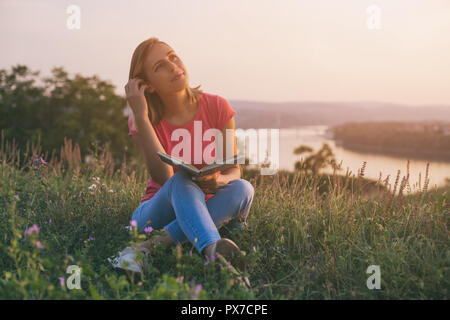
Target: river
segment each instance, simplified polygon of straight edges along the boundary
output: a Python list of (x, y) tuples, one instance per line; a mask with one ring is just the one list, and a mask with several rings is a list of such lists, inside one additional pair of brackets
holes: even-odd
[[(378, 180), (381, 171), (383, 181), (389, 174), (390, 178), (389, 181), (393, 186), (397, 173), (400, 169), (400, 180), (406, 174), (407, 168), (407, 158), (390, 156), (373, 153), (362, 153), (345, 149), (340, 146), (336, 146), (334, 140), (326, 134), (327, 126), (322, 125), (318, 126), (306, 126), (297, 128), (279, 129), (279, 169), (294, 170), (295, 162), (306, 155), (296, 155), (292, 152), (295, 148), (303, 144), (312, 147), (315, 151), (319, 150), (324, 142), (328, 143), (332, 149), (336, 157), (337, 163), (342, 162), (343, 169), (339, 174), (345, 174), (347, 168), (356, 175), (361, 167), (364, 161), (366, 161), (365, 176), (367, 178)], [(430, 162), (429, 173), (429, 188), (436, 186), (442, 186), (446, 184), (446, 178), (450, 178), (450, 162), (431, 160), (422, 160), (410, 159), (410, 185), (413, 191), (418, 191), (419, 173), (421, 174), (421, 187), (423, 187), (427, 163)], [(330, 170), (326, 170), (322, 172), (333, 172)]]

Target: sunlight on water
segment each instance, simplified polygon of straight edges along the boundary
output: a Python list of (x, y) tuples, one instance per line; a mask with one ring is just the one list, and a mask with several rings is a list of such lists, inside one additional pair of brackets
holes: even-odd
[[(302, 155), (294, 155), (293, 150), (297, 147), (303, 144), (310, 146), (316, 151), (321, 148), (323, 142), (327, 142), (334, 151), (338, 164), (342, 161), (343, 170), (339, 174), (345, 174), (347, 168), (356, 175), (365, 160), (366, 161), (365, 178), (378, 180), (381, 171), (383, 180), (390, 174), (390, 183), (393, 184), (397, 175), (397, 170), (400, 170), (400, 180), (406, 174), (407, 158), (397, 157), (378, 154), (362, 153), (345, 149), (340, 146), (336, 146), (335, 143), (326, 132), (328, 126), (319, 125), (321, 126), (307, 126), (294, 129), (280, 129), (280, 160), (279, 158), (280, 169), (294, 170), (295, 162), (299, 160)], [(430, 162), (429, 175), (430, 182), (429, 188), (436, 186), (443, 186), (446, 182), (446, 178), (450, 178), (450, 162), (431, 160), (431, 161), (410, 159), (410, 184), (413, 191), (418, 188), (419, 176), (421, 172), (421, 186), (423, 187), (427, 162)]]

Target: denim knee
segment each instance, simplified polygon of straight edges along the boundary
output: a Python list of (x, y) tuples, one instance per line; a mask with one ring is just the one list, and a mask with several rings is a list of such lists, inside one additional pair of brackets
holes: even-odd
[(243, 207), (241, 211), (236, 218), (241, 218), (245, 220), (246, 220), (248, 214), (253, 200), (255, 190), (254, 189), (253, 185), (248, 181), (244, 179), (237, 179), (232, 181), (233, 183), (233, 188), (236, 188), (237, 192), (237, 193), (241, 198), (243, 202)]
[(185, 172), (181, 170), (176, 172), (175, 172), (173, 176), (171, 178), (172, 182), (177, 182), (181, 181), (193, 184), (197, 186), (197, 185), (192, 179), (190, 175)]
[(232, 180), (234, 186), (233, 187), (238, 189), (239, 194), (240, 194), (246, 199), (248, 204), (251, 204), (254, 194), (255, 191), (253, 185), (248, 181), (244, 179), (235, 179), (237, 180)]

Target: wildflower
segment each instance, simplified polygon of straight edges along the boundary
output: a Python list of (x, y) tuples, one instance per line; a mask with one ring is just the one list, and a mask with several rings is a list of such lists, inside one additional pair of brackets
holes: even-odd
[(33, 169), (37, 169), (38, 167), (34, 165), (33, 164)]
[(100, 182), (100, 178), (98, 177), (93, 177), (93, 179), (92, 177), (93, 181), (97, 183), (98, 185)]
[(109, 189), (108, 191), (109, 193), (113, 193), (115, 191), (113, 189)]
[(227, 262), (228, 268), (231, 268), (231, 262), (229, 261)]
[(137, 227), (137, 221), (135, 220), (131, 220), (130, 222), (130, 226), (135, 227)]
[(125, 230), (130, 231), (132, 230), (132, 226), (125, 226)]
[(15, 199), (19, 200), (20, 199), (18, 194), (14, 195)]
[(81, 196), (83, 192), (81, 191), (80, 190), (78, 197), (82, 197)]
[(28, 205), (26, 206), (31, 206), (31, 202), (28, 200), (26, 204)]
[(88, 189), (90, 190), (94, 190), (96, 188), (96, 184), (92, 184)]
[(48, 163), (41, 157), (40, 156), (40, 160), (42, 164), (46, 165)]
[(154, 229), (150, 226), (145, 228), (144, 227), (144, 232), (147, 234), (152, 232), (153, 230)]
[(51, 218), (47, 221), (50, 223), (52, 223), (52, 219)]
[(256, 247), (254, 245), (252, 248), (253, 253), (254, 252), (256, 252)]
[(95, 239), (94, 237), (90, 236), (89, 235), (89, 240), (92, 241), (96, 240)]
[(59, 279), (61, 287), (62, 286), (63, 287), (65, 283), (65, 281), (64, 277), (60, 277)]
[(176, 278), (177, 283), (179, 283), (183, 281), (184, 277), (185, 276), (180, 276)]
[(40, 241), (38, 240), (36, 243), (36, 247), (40, 249), (44, 248), (43, 247)]
[(196, 290), (195, 293), (197, 297), (198, 295), (202, 289), (202, 285), (200, 284), (199, 283), (196, 287)]
[(39, 232), (39, 228), (35, 223), (34, 225), (26, 230), (24, 234), (27, 235), (29, 235), (34, 232), (37, 234)]

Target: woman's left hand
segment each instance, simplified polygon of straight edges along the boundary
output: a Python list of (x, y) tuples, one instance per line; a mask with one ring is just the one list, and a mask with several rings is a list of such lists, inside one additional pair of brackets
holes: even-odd
[(216, 172), (211, 174), (199, 177), (192, 177), (192, 180), (197, 183), (197, 185), (201, 188), (205, 188), (207, 189), (207, 193), (216, 193), (216, 191), (220, 188), (221, 188), (227, 184), (227, 181), (225, 181), (224, 176), (219, 173), (220, 172)]

